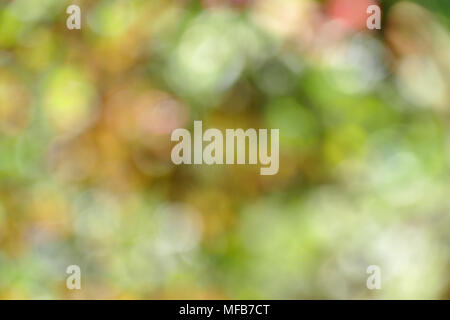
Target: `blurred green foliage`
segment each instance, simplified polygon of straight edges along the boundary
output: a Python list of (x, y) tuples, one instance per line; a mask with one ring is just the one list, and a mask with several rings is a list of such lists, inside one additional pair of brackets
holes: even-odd
[[(444, 0), (407, 2), (382, 0), (382, 30), (366, 30), (366, 7), (374, 1), (253, 0), (167, 1), (160, 0), (70, 1), (2, 0), (0, 6), (0, 299), (54, 299), (164, 299), (168, 298), (211, 299), (305, 299), (450, 298), (450, 160), (449, 83), (450, 71), (449, 2)], [(280, 128), (280, 172), (274, 176), (260, 176), (256, 166), (174, 166), (170, 159), (170, 133), (177, 127), (191, 127), (194, 120), (202, 120), (206, 128)], [(77, 3), (82, 9), (82, 30), (67, 30), (65, 8)], [(82, 290), (66, 290), (66, 267), (75, 264), (82, 268)], [(366, 267), (377, 264), (382, 269), (382, 290), (366, 289)]]

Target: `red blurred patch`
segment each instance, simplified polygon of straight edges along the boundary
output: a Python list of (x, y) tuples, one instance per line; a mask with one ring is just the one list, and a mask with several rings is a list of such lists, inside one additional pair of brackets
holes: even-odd
[(331, 19), (335, 19), (341, 21), (345, 27), (355, 30), (361, 30), (366, 28), (366, 21), (369, 16), (366, 11), (369, 6), (374, 4), (378, 5), (377, 1), (373, 0), (329, 0), (326, 6), (328, 13)]

